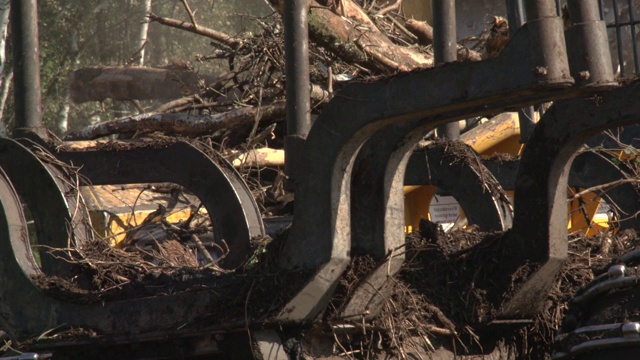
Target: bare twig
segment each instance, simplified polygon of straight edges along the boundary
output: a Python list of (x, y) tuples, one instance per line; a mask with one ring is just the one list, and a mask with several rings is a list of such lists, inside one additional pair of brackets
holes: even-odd
[(209, 252), (203, 244), (197, 235), (193, 234), (192, 233), (191, 237), (194, 242), (201, 253), (206, 260), (208, 264), (215, 263), (215, 260), (214, 260)]
[(395, 11), (399, 9), (401, 5), (403, 0), (397, 0), (395, 3), (388, 6), (384, 8), (379, 10), (375, 15), (376, 16), (382, 16), (392, 11)]
[(576, 200), (580, 198), (586, 194), (590, 192), (597, 192), (602, 191), (609, 188), (625, 184), (629, 184), (640, 183), (640, 179), (636, 178), (624, 178), (604, 184), (599, 185), (588, 188), (574, 194), (568, 201)]
[(192, 23), (194, 27), (194, 28), (198, 29), (198, 26), (196, 22), (194, 14), (190, 8), (188, 4), (187, 0), (181, 0), (185, 8)]
[(235, 49), (239, 48), (243, 44), (240, 40), (232, 37), (225, 33), (201, 26), (196, 26), (192, 24), (188, 24), (183, 21), (171, 18), (161, 17), (152, 13), (148, 15), (150, 21), (154, 21), (164, 25), (180, 29), (204, 36), (230, 47), (230, 48)]

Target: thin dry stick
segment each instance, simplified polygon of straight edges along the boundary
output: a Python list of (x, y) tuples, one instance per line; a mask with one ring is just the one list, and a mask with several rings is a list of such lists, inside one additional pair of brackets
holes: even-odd
[(235, 49), (239, 48), (242, 43), (239, 39), (234, 38), (225, 33), (201, 26), (196, 27), (192, 24), (185, 23), (184, 21), (170, 18), (161, 17), (152, 13), (148, 15), (150, 21), (154, 21), (164, 25), (188, 31), (200, 35), (204, 36)]
[(393, 4), (388, 6), (378, 11), (375, 15), (376, 16), (381, 16), (386, 14), (392, 11), (398, 10), (400, 7), (402, 3), (402, 0), (398, 0)]
[(605, 184), (597, 185), (583, 190), (575, 194), (575, 195), (567, 201), (571, 201), (576, 200), (581, 197), (590, 192), (595, 192), (602, 191), (606, 189), (620, 185), (631, 183), (631, 184), (636, 183), (640, 183), (640, 179), (634, 178), (625, 178), (621, 179)]
[(181, 0), (184, 6), (193, 25), (197, 30), (198, 26), (196, 22), (194, 14), (191, 10), (186, 0)]
[(207, 260), (207, 264), (215, 263), (215, 260), (214, 260), (209, 252), (201, 241), (197, 235), (193, 234), (191, 236), (193, 240), (205, 259)]

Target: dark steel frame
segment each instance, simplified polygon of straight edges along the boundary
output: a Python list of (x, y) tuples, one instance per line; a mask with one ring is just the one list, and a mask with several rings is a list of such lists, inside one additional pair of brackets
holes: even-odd
[(173, 144), (160, 146), (122, 149), (86, 149), (82, 151), (64, 151), (60, 148), (56, 155), (59, 159), (78, 167), (78, 171), (93, 185), (171, 182), (180, 185), (198, 197), (211, 217), (215, 242), (221, 243), (224, 239), (226, 245), (220, 244), (222, 248), (229, 247), (229, 254), (220, 264), (223, 268), (234, 269), (246, 261), (251, 249), (250, 239), (263, 236), (265, 232), (260, 211), (249, 189), (236, 170), (221, 157), (214, 160), (208, 155), (189, 143), (179, 141)]
[[(497, 58), (475, 63), (457, 63), (425, 71), (399, 75), (373, 83), (351, 84), (329, 103), (306, 137), (297, 139), (303, 148), (296, 172), (296, 207), (293, 226), (283, 250), (282, 266), (293, 269), (305, 268), (315, 270), (302, 290), (294, 295), (273, 320), (279, 324), (312, 322), (326, 307), (351, 257), (355, 245), (368, 256), (389, 256), (390, 262), (376, 269), (367, 279), (374, 291), (360, 292), (349, 311), (362, 316), (371, 302), (380, 303), (389, 293), (384, 287), (385, 280), (397, 273), (404, 259), (394, 252), (404, 245), (403, 189), (405, 170), (415, 144), (427, 133), (438, 126), (473, 116), (517, 108), (549, 100), (556, 102), (537, 125), (523, 155), (516, 182), (515, 216), (506, 254), (515, 258), (509, 263), (530, 264), (533, 270), (526, 282), (503, 304), (499, 319), (520, 319), (533, 317), (542, 305), (567, 254), (566, 184), (570, 166), (577, 149), (586, 139), (605, 128), (637, 122), (640, 117), (640, 93), (635, 83), (604, 93), (600, 92), (615, 87), (604, 22), (593, 16), (594, 0), (568, 2), (575, 24), (565, 34), (563, 20), (556, 16), (554, 0), (527, 1), (528, 22), (516, 32), (511, 41)], [(103, 334), (124, 336), (133, 341), (158, 329), (175, 329), (181, 324), (200, 318), (214, 302), (216, 294), (209, 292), (170, 295), (165, 297), (103, 303), (99, 306), (66, 303), (44, 294), (28, 277), (37, 273), (24, 231), (26, 227), (15, 191), (6, 175), (0, 171), (0, 240), (0, 272), (4, 287), (0, 295), (0, 317), (7, 330), (19, 338), (43, 332), (63, 323), (94, 329)], [(367, 207), (361, 196), (352, 197), (351, 185), (356, 169), (375, 181), (370, 189), (382, 189), (369, 195), (373, 204), (367, 214), (381, 228), (368, 240), (353, 239), (352, 209)], [(354, 165), (363, 145), (374, 149), (370, 160), (375, 166)], [(511, 276), (516, 269), (506, 267), (495, 276)], [(22, 298), (28, 298), (32, 306), (25, 308)]]
[[(615, 29), (615, 39), (617, 46), (617, 51), (618, 61), (620, 65), (620, 77), (625, 77), (629, 75), (623, 60), (623, 46), (627, 44), (622, 43), (622, 29), (627, 27), (630, 28), (631, 39), (634, 62), (634, 67), (630, 74), (640, 74), (640, 54), (638, 48), (638, 37), (635, 31), (640, 31), (640, 9), (634, 9), (632, 0), (628, 0), (629, 16), (629, 21), (623, 22), (620, 21), (618, 2), (617, 0), (610, 0), (612, 4), (614, 15), (614, 21), (606, 25), (608, 29)], [(605, 5), (605, 0), (599, 0), (599, 10), (600, 18), (604, 20), (604, 14), (603, 9)]]

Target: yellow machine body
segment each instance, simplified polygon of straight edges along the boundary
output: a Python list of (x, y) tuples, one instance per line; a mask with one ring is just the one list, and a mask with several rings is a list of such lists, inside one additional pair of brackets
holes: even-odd
[[(467, 144), (483, 157), (488, 157), (500, 153), (519, 157), (524, 147), (520, 142), (520, 130), (517, 113), (511, 112), (498, 115), (475, 128), (461, 135), (460, 140)], [(588, 236), (592, 236), (601, 231), (608, 229), (608, 218), (606, 214), (598, 213), (601, 199), (595, 193), (589, 193), (568, 203), (569, 219), (568, 228), (570, 233), (581, 232)], [(432, 186), (405, 186), (405, 231), (409, 233), (418, 228), (420, 219), (424, 218), (434, 221), (434, 217), (433, 210), (438, 211), (438, 206), (432, 206), (434, 201), (440, 201), (437, 195), (437, 188)], [(464, 211), (458, 206), (458, 219), (465, 219)], [(513, 199), (513, 192), (507, 191), (508, 198)], [(452, 204), (444, 208), (450, 212)]]

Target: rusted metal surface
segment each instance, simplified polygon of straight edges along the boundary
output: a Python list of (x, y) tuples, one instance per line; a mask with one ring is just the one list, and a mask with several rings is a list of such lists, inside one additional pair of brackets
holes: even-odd
[[(622, 179), (625, 175), (620, 168), (600, 154), (591, 152), (578, 154), (572, 164), (568, 180), (568, 187), (584, 189), (613, 182)], [(623, 184), (604, 190), (602, 198), (610, 204), (615, 204), (615, 208), (619, 211), (617, 225), (620, 230), (629, 229), (635, 229), (640, 227), (640, 218), (631, 216), (640, 210), (640, 203), (638, 203), (638, 193), (632, 184)], [(501, 188), (506, 191), (511, 191), (515, 189), (517, 169), (520, 163), (519, 159), (509, 160), (503, 160), (481, 159), (482, 165), (486, 167), (499, 183)], [(429, 185), (434, 182), (429, 175), (440, 170), (426, 164), (424, 155), (422, 151), (412, 153), (405, 176), (405, 185)], [(354, 231), (358, 231), (358, 227)]]
[[(328, 105), (304, 141), (304, 131), (295, 131), (302, 161), (296, 163), (296, 208), (293, 226), (281, 260), (284, 267), (316, 269), (301, 291), (293, 295), (275, 319), (282, 327), (291, 322), (298, 324), (313, 321), (326, 306), (355, 249), (373, 256), (385, 256), (404, 244), (403, 188), (406, 167), (416, 143), (427, 133), (440, 125), (477, 115), (512, 109), (555, 99), (556, 103), (535, 128), (516, 179), (516, 208), (509, 254), (515, 258), (511, 263), (538, 265), (528, 280), (503, 307), (501, 317), (514, 320), (535, 315), (566, 256), (566, 189), (568, 173), (575, 151), (590, 136), (604, 128), (632, 123), (640, 117), (640, 93), (634, 83), (590, 99), (556, 100), (594, 94), (598, 90), (616, 85), (603, 65), (608, 55), (589, 45), (585, 34), (601, 34), (602, 23), (593, 19), (576, 25), (575, 31), (591, 61), (569, 63), (562, 19), (555, 15), (555, 2), (548, 0), (527, 1), (529, 21), (516, 34), (498, 58), (475, 63), (458, 63), (431, 70), (401, 75), (373, 83), (352, 84)], [(0, 295), (0, 318), (4, 327), (17, 338), (26, 338), (64, 324), (95, 330), (129, 343), (158, 336), (184, 336), (181, 325), (202, 319), (219, 300), (214, 292), (199, 292), (89, 305), (73, 304), (45, 294), (29, 278), (39, 272), (25, 236), (27, 227), (16, 191), (10, 186), (15, 177), (0, 170), (0, 276), (3, 280)], [(56, 156), (81, 167), (82, 171), (94, 184), (146, 182), (173, 182), (189, 189), (204, 202), (214, 222), (214, 231), (233, 248), (225, 266), (232, 267), (245, 259), (251, 235), (264, 233), (260, 215), (246, 186), (236, 178), (230, 165), (217, 162), (186, 143), (177, 143), (166, 147), (119, 150), (65, 151)], [(365, 142), (373, 151), (373, 167), (364, 170), (381, 181), (372, 185), (371, 204), (366, 221), (383, 226), (371, 239), (358, 238), (350, 215), (357, 206), (369, 206), (363, 202), (351, 204), (354, 163)], [(348, 310), (358, 313), (372, 303), (384, 301), (385, 281), (399, 270), (403, 260), (401, 255), (366, 279), (384, 294), (379, 297), (361, 291)], [(583, 70), (598, 75), (575, 82), (570, 74), (581, 74)], [(261, 345), (278, 344), (280, 339), (267, 333)], [(501, 214), (499, 227), (507, 227), (506, 214)], [(501, 276), (510, 276), (515, 269), (507, 267)], [(234, 278), (221, 276), (219, 280), (233, 283)], [(29, 299), (30, 307), (24, 307), (24, 299)], [(207, 330), (198, 329), (197, 337)]]
[[(528, 10), (530, 21), (517, 33), (498, 58), (478, 63), (452, 65), (406, 76), (400, 76), (372, 84), (355, 84), (343, 90), (342, 96), (333, 100), (325, 109), (310, 132), (305, 149), (302, 175), (297, 187), (296, 212), (284, 259), (286, 266), (334, 268), (333, 279), (324, 278), (311, 281), (325, 285), (306, 295), (307, 302), (312, 295), (319, 303), (328, 299), (331, 288), (325, 284), (337, 281), (339, 266), (332, 265), (348, 261), (351, 250), (351, 211), (350, 198), (353, 163), (363, 143), (387, 126), (405, 127), (403, 136), (391, 150), (377, 148), (385, 162), (384, 188), (379, 199), (383, 211), (376, 214), (376, 219), (385, 225), (383, 243), (374, 248), (393, 249), (404, 243), (403, 220), (402, 187), (408, 154), (419, 139), (434, 128), (445, 123), (479, 114), (489, 110), (497, 111), (549, 100), (580, 95), (592, 89), (570, 88), (574, 81), (568, 75), (569, 69), (562, 32), (563, 26), (561, 19), (555, 16), (555, 4), (551, 1), (537, 1), (530, 4)], [(558, 268), (553, 264), (544, 278), (552, 279)], [(290, 307), (303, 306), (297, 299), (290, 302)], [(557, 264), (561, 264), (565, 255), (558, 254)], [(537, 308), (539, 303), (531, 302), (531, 308)], [(412, 89), (412, 96), (402, 89)]]
[(218, 302), (218, 296), (213, 292), (180, 293), (169, 296), (147, 298), (124, 301), (115, 301), (96, 304), (79, 304), (67, 302), (48, 295), (32, 282), (31, 278), (39, 273), (26, 236), (26, 224), (18, 197), (5, 173), (0, 170), (0, 195), (2, 199), (0, 210), (0, 275), (3, 280), (0, 295), (0, 318), (3, 328), (15, 339), (26, 339), (57, 327), (62, 323), (93, 330), (113, 343), (126, 343), (165, 339), (187, 335), (192, 337), (201, 334), (214, 333), (214, 330), (202, 328), (180, 330), (184, 325), (202, 320)]
[[(403, 175), (388, 170), (386, 160), (379, 155), (387, 154), (404, 135), (404, 129), (387, 126), (370, 139), (360, 152), (355, 165), (351, 193), (352, 241), (351, 248), (353, 253), (369, 255), (386, 260), (360, 284), (343, 310), (343, 317), (360, 316), (366, 311), (366, 317), (375, 317), (381, 309), (394, 283), (390, 276), (399, 270), (404, 260), (404, 252), (401, 248), (403, 242), (393, 243), (384, 240), (386, 235), (393, 235), (393, 230), (404, 225), (404, 218), (394, 213), (393, 220), (403, 219), (403, 223), (390, 223), (387, 218), (382, 222), (379, 215), (391, 210), (405, 212), (398, 208), (404, 200), (403, 196), (392, 197), (386, 193), (387, 174)], [(413, 167), (422, 169), (428, 181), (427, 185), (434, 185), (446, 191), (458, 199), (467, 216), (469, 223), (479, 225), (482, 230), (505, 230), (511, 227), (511, 207), (505, 193), (501, 190), (499, 185), (489, 172), (483, 169), (479, 158), (470, 158), (462, 159), (446, 151), (447, 143), (437, 143), (415, 153), (408, 152), (403, 161), (407, 161), (410, 156), (414, 161)], [(467, 161), (476, 162), (471, 167)]]
[(79, 167), (79, 172), (95, 185), (169, 182), (184, 186), (202, 201), (212, 220), (214, 236), (217, 242), (225, 241), (229, 248), (229, 252), (221, 267), (232, 269), (243, 263), (249, 254), (251, 238), (265, 235), (264, 228), (259, 209), (247, 186), (232, 166), (220, 158), (215, 161), (203, 152), (185, 142), (177, 142), (168, 146), (135, 148), (119, 150), (97, 149), (85, 151), (67, 151), (55, 153), (58, 158)]

